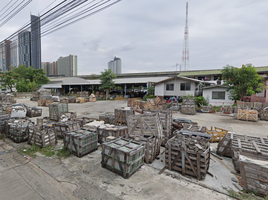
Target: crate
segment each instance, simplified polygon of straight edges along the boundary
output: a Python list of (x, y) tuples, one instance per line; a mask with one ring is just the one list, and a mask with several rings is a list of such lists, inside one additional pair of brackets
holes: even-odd
[(104, 121), (105, 124), (115, 124), (115, 116), (111, 114), (112, 115), (103, 115), (99, 116), (99, 120)]
[(81, 157), (97, 149), (98, 147), (98, 137), (97, 133), (91, 131), (83, 128), (81, 128), (81, 129), (73, 131), (65, 132), (64, 135), (64, 146), (69, 149), (69, 151), (76, 155), (76, 156)]
[(29, 120), (25, 119), (11, 119), (6, 121), (5, 120), (5, 125), (4, 129), (5, 133), (6, 136), (11, 139), (15, 142), (18, 143), (23, 142), (28, 140), (28, 127), (32, 126), (35, 124)]
[(209, 168), (210, 158), (210, 145), (209, 140), (201, 137), (178, 135), (172, 138), (168, 141), (166, 145), (165, 156), (165, 165), (167, 169), (177, 171), (183, 175), (187, 175), (192, 176), (200, 180), (205, 179), (206, 174)]
[(81, 127), (80, 123), (76, 121), (69, 121), (65, 122), (62, 122), (54, 123), (53, 126), (54, 131), (56, 135), (57, 136), (63, 138), (64, 136), (64, 132), (74, 131), (75, 130), (79, 130)]
[(222, 107), (222, 110), (223, 114), (229, 114), (233, 113), (233, 107), (229, 106), (226, 106)]
[(128, 124), (128, 133), (130, 137), (136, 137), (143, 136), (141, 137), (150, 136), (154, 136), (162, 140), (163, 136), (163, 129), (161, 121), (158, 113), (153, 113), (151, 114), (145, 114), (128, 116), (127, 118)]
[(209, 129), (206, 129), (206, 133), (212, 135), (211, 140), (210, 138), (210, 142), (220, 142), (223, 137), (227, 134), (228, 130), (226, 130), (221, 128), (213, 127), (215, 128), (211, 127), (210, 131)]
[(246, 156), (253, 159), (267, 161), (268, 159), (268, 144), (256, 143), (258, 142), (252, 141), (246, 141), (238, 139), (237, 140), (233, 140), (232, 145), (232, 159), (234, 166), (235, 170), (238, 171), (240, 170), (239, 165), (239, 156), (241, 155)]
[(74, 97), (69, 97), (68, 100), (69, 103), (76, 103), (76, 98)]
[(191, 123), (182, 123), (183, 129), (183, 130), (187, 130), (195, 132), (200, 132), (205, 133), (207, 129), (205, 126), (199, 126), (195, 123), (189, 124)]
[(98, 138), (98, 142), (101, 144), (102, 143), (107, 142), (107, 137), (112, 136), (118, 138), (118, 137), (122, 137), (126, 134), (127, 134), (128, 129), (127, 126), (119, 126), (107, 127), (99, 126), (101, 127), (97, 127)]
[(268, 109), (263, 108), (263, 109), (260, 110), (260, 119), (263, 120), (264, 120), (268, 121)]
[(49, 116), (50, 120), (58, 121), (60, 120), (60, 116), (65, 113), (68, 112), (68, 104), (58, 103), (52, 103), (54, 104), (50, 104), (49, 107)]
[(171, 138), (172, 121), (172, 111), (158, 110), (154, 110), (151, 109), (147, 110), (143, 110), (143, 112), (144, 114), (149, 113), (147, 114), (154, 113), (158, 113), (160, 118), (161, 123), (163, 128), (163, 132), (162, 145), (165, 145), (167, 141)]
[(217, 154), (222, 156), (231, 157), (232, 157), (232, 149), (231, 151), (233, 140), (237, 140), (239, 139), (245, 141), (255, 141), (253, 142), (264, 144), (268, 144), (268, 138), (264, 138), (251, 136), (235, 134), (231, 132), (228, 132), (222, 139), (219, 143), (217, 147)]
[(33, 126), (28, 128), (28, 144), (34, 144), (41, 147), (42, 148), (44, 148), (48, 146), (54, 146), (57, 142), (57, 138), (55, 133), (53, 129), (48, 128), (48, 129), (41, 130), (40, 128), (36, 126)]
[(114, 110), (115, 122), (116, 125), (124, 125), (122, 124), (126, 125), (127, 123), (127, 117), (130, 116), (135, 115), (135, 111), (133, 109), (129, 108), (118, 108), (120, 109), (116, 109)]
[(262, 161), (251, 159), (245, 156), (244, 155), (240, 162), (240, 169), (241, 181), (244, 188), (257, 194), (258, 195), (263, 196), (267, 196), (268, 194), (268, 172), (267, 161)]
[(205, 106), (201, 105), (200, 108), (201, 111), (205, 113), (209, 113), (213, 111), (213, 106)]
[(195, 105), (195, 98), (190, 98), (184, 97), (183, 100), (183, 105)]
[(30, 117), (35, 117), (42, 116), (42, 109), (41, 108), (33, 107), (27, 107), (27, 112), (26, 116), (32, 118)]
[(183, 114), (191, 115), (195, 115), (196, 113), (196, 109), (195, 105), (192, 105), (188, 104), (186, 105), (181, 105), (181, 110), (179, 111)]
[(62, 98), (61, 100), (60, 98), (60, 103), (63, 103), (68, 104), (69, 103), (69, 99), (67, 98)]
[(237, 119), (240, 120), (250, 121), (254, 121), (254, 122), (258, 121), (258, 111), (254, 110), (248, 110), (248, 109), (246, 110), (238, 109), (237, 115)]
[(138, 144), (125, 139), (119, 138), (106, 143), (102, 143), (102, 162), (101, 160), (102, 167), (106, 168), (111, 171), (117, 173), (125, 178), (128, 178), (138, 170), (144, 163), (144, 147)]

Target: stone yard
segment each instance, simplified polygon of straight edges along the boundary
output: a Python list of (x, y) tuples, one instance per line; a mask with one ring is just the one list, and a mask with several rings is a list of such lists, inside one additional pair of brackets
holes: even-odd
[[(237, 177), (231, 173), (235, 171), (232, 164), (232, 160), (228, 158), (220, 160), (213, 156), (211, 158), (209, 171), (213, 176), (206, 175), (206, 179), (202, 181), (198, 181), (190, 177), (185, 177), (176, 172), (165, 170), (160, 176), (158, 173), (164, 166), (164, 154), (160, 155), (158, 160), (156, 160), (151, 164), (145, 164), (135, 173), (128, 180), (106, 169), (101, 167), (101, 146), (97, 150), (80, 158), (72, 155), (65, 159), (58, 160), (56, 156), (46, 157), (38, 152), (37, 158), (26, 157), (16, 151), (24, 146), (28, 147), (27, 142), (17, 144), (8, 139), (5, 141), (0, 140), (0, 199), (198, 199), (202, 198), (209, 199), (232, 199), (224, 188), (232, 189), (236, 191), (242, 189), (239, 185)], [(179, 112), (173, 111), (173, 118), (180, 117), (186, 118), (196, 122), (200, 125), (209, 127), (214, 126), (225, 129), (238, 134), (243, 134), (262, 137), (267, 137), (268, 121), (249, 122), (236, 120), (233, 116), (220, 114), (198, 113), (195, 115), (184, 115)], [(69, 104), (69, 111), (76, 111), (79, 118), (84, 116), (95, 118), (103, 114), (112, 114), (115, 108), (126, 107), (127, 101), (98, 101), (94, 102)], [(26, 99), (17, 99), (17, 103), (26, 103), (32, 106), (37, 106), (37, 102)], [(43, 113), (42, 117), (49, 115), (48, 111), (48, 107), (42, 107)], [(58, 149), (64, 145), (61, 139), (54, 149)], [(210, 145), (215, 148), (218, 143), (214, 143)], [(35, 122), (35, 117), (30, 119)], [(161, 147), (161, 153), (165, 149)]]

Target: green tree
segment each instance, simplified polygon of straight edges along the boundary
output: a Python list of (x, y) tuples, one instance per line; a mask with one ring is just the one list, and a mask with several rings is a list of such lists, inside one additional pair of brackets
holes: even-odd
[(101, 84), (100, 89), (104, 89), (106, 92), (106, 100), (107, 100), (109, 92), (109, 90), (114, 88), (115, 85), (113, 79), (117, 78), (116, 77), (116, 75), (110, 70), (112, 69), (107, 70), (106, 68), (105, 71), (101, 73), (100, 77), (99, 77), (101, 81)]
[(148, 87), (148, 93), (149, 95), (152, 94), (154, 95), (155, 88), (153, 87)]
[(1, 85), (6, 88), (10, 90), (12, 93), (12, 89), (15, 85), (18, 79), (19, 75), (15, 73), (15, 72), (11, 70), (12, 71), (5, 72), (1, 72), (0, 75), (2, 84)]
[(250, 64), (245, 64), (247, 65), (242, 65), (242, 68), (238, 68), (231, 66), (227, 65), (222, 71), (222, 78), (224, 82), (224, 85), (227, 85), (228, 87), (227, 91), (230, 91), (230, 95), (229, 98), (233, 100), (242, 100), (244, 96), (250, 96), (257, 93), (262, 91), (265, 88), (264, 83), (264, 79), (259, 75), (254, 67)]

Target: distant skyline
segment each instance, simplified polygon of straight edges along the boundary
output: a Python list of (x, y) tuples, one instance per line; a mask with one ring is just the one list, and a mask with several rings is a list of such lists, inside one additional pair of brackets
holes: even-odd
[[(42, 44), (42, 62), (55, 60), (61, 56), (72, 54), (78, 56), (78, 75), (93, 74), (99, 74), (107, 68), (107, 64), (113, 57), (118, 56), (124, 61), (124, 73), (139, 72), (172, 71), (176, 70), (176, 63), (181, 64), (185, 21), (185, 11), (186, 1), (170, 0), (166, 1), (158, 0), (123, 0), (113, 6), (79, 22), (41, 38)], [(239, 68), (243, 64), (252, 63), (255, 67), (268, 66), (268, 39), (267, 14), (268, 1), (238, 0), (228, 1), (220, 0), (216, 1), (210, 0), (188, 0), (189, 12), (188, 18), (189, 36), (189, 53), (190, 57), (189, 70), (220, 69), (228, 64)], [(60, 0), (39, 1), (35, 0), (1, 28), (0, 37), (1, 42), (31, 20), (30, 14), (37, 15), (50, 4), (54, 2), (46, 11), (62, 1)], [(7, 4), (10, 0), (1, 0), (2, 7)]]

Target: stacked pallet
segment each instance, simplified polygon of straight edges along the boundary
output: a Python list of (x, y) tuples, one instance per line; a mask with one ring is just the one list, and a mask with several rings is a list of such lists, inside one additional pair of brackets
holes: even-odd
[(126, 108), (122, 107), (124, 108), (115, 109), (114, 112), (115, 119), (114, 121), (116, 122), (113, 122), (117, 125), (126, 125), (127, 123), (127, 117), (130, 116), (134, 115), (135, 113), (135, 111), (129, 107), (124, 107)]
[(54, 104), (50, 104), (49, 107), (49, 119), (51, 120), (58, 121), (60, 120), (60, 116), (65, 113), (68, 112), (68, 104), (58, 103), (52, 103)]
[(54, 146), (57, 142), (57, 138), (55, 133), (53, 129), (47, 128), (49, 129), (43, 129), (39, 127), (35, 126), (33, 126), (28, 128), (28, 144), (36, 145), (42, 147), (40, 148), (44, 148), (48, 146)]
[(195, 99), (193, 98), (183, 98), (183, 105), (181, 105), (181, 113), (183, 114), (194, 115), (196, 114)]
[(220, 128), (215, 127), (213, 128), (212, 126), (210, 130), (206, 128), (206, 133), (211, 135), (212, 136), (210, 140), (210, 142), (220, 142), (223, 137), (228, 133), (228, 130), (227, 130)]
[(122, 137), (127, 134), (128, 128), (125, 126), (113, 126), (106, 124), (105, 125), (97, 127), (98, 138), (98, 142), (101, 144), (105, 142), (107, 142), (107, 138), (111, 136), (115, 137), (116, 138)]
[(53, 126), (54, 131), (56, 135), (57, 136), (62, 138), (64, 137), (64, 133), (70, 131), (79, 130), (81, 127), (79, 122), (72, 121), (68, 121), (66, 122), (62, 122), (54, 123)]
[(165, 145), (167, 141), (171, 138), (172, 121), (172, 111), (158, 110), (151, 109), (147, 110), (143, 110), (144, 115), (145, 114), (158, 113), (160, 118), (161, 123), (163, 128), (163, 132), (162, 145)]
[(162, 110), (164, 105), (167, 102), (164, 99), (158, 96), (156, 98), (152, 99), (147, 99), (147, 102), (141, 106), (143, 106), (143, 109), (157, 109)]
[(254, 110), (248, 110), (248, 109), (246, 110), (238, 109), (237, 115), (237, 119), (239, 120), (252, 121), (256, 121), (254, 122), (258, 121), (258, 111)]
[(209, 140), (202, 137), (189, 135), (190, 136), (184, 135), (180, 135), (178, 134), (169, 140), (166, 145), (165, 156), (165, 165), (167, 169), (177, 171), (184, 175), (188, 175), (193, 176), (199, 180), (203, 180), (205, 177), (209, 167), (210, 159), (210, 145)]
[(127, 101), (127, 106), (132, 108), (133, 109), (142, 109), (142, 101), (140, 99), (134, 98), (129, 98)]
[(98, 137), (97, 133), (91, 131), (83, 128), (82, 129), (66, 132), (64, 134), (64, 146), (72, 153), (79, 157), (81, 157), (97, 149), (98, 147), (97, 145), (98, 141)]
[(106, 143), (102, 143), (102, 162), (101, 160), (102, 167), (109, 169), (109, 170), (117, 173), (125, 178), (128, 178), (133, 174), (143, 165), (144, 161), (144, 147), (138, 144), (128, 140), (119, 138)]

